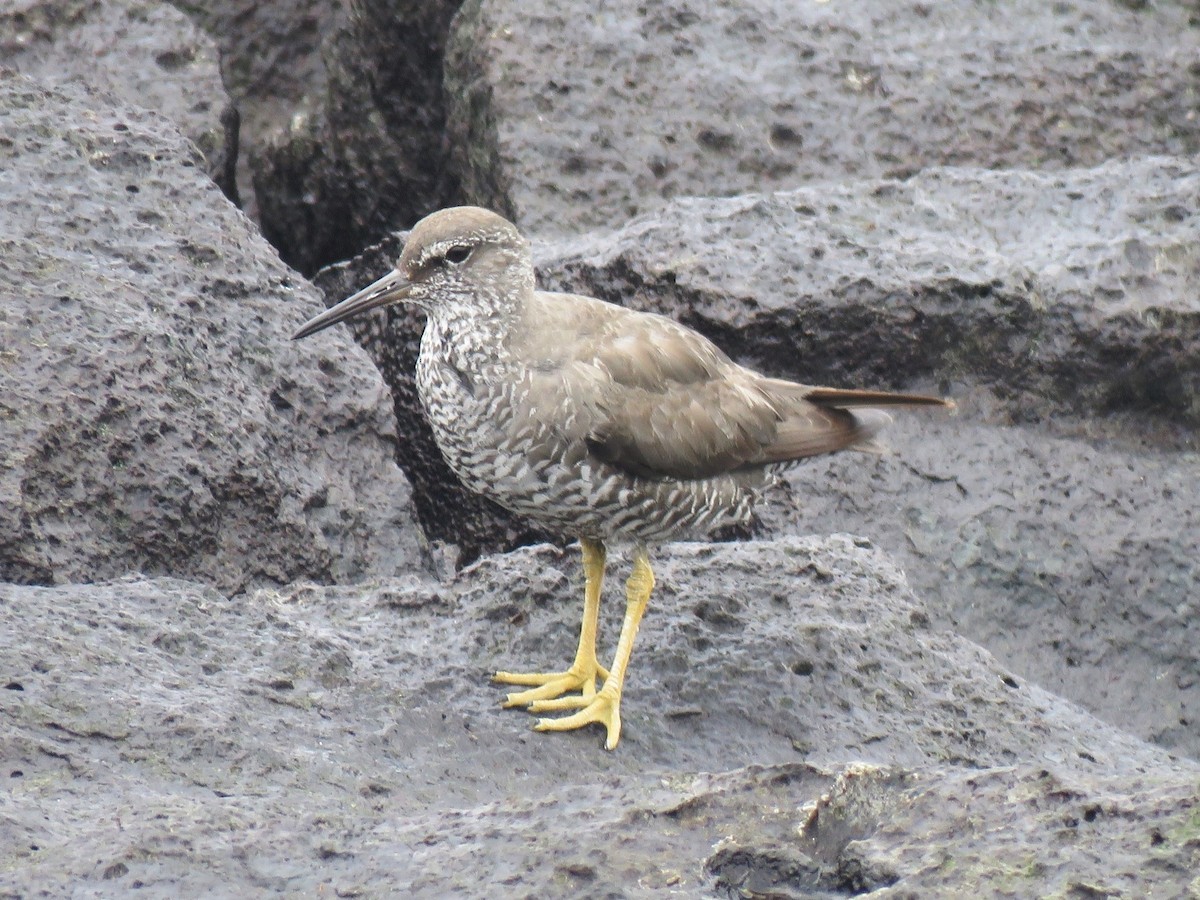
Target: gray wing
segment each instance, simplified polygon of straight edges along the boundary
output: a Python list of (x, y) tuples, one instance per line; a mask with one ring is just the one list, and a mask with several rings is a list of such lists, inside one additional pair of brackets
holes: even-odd
[(941, 401), (875, 392), (850, 392), (816, 388), (763, 377), (734, 363), (707, 339), (665, 317), (629, 311), (586, 298), (540, 295), (575, 304), (575, 315), (557, 328), (554, 311), (544, 311), (540, 332), (546, 343), (535, 370), (533, 389), (542, 397), (552, 397), (557, 420), (568, 441), (584, 443), (592, 456), (630, 473), (645, 477), (694, 479), (831, 452), (870, 438), (889, 418), (873, 408), (854, 413), (841, 406)]

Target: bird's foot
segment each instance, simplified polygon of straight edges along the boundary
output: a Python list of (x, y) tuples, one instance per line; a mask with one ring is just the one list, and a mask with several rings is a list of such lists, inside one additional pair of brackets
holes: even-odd
[[(583, 708), (568, 716), (555, 719), (540, 718), (534, 726), (536, 731), (566, 731), (581, 728), (590, 724), (602, 724), (608, 733), (604, 748), (611, 750), (616, 747), (620, 737), (621, 723), (619, 710), (620, 702), (620, 692), (602, 688)], [(539, 705), (539, 709), (564, 708), (547, 702)], [(563, 698), (563, 700), (573, 700), (576, 698)]]
[[(607, 679), (609, 672), (601, 666), (581, 664), (577, 661), (567, 671), (554, 673), (529, 673), (497, 672), (492, 676), (495, 682), (531, 687), (526, 690), (508, 694), (503, 706), (507, 708), (516, 707), (529, 707), (561, 698), (565, 701), (578, 700), (582, 702), (560, 708), (573, 708), (585, 705), (596, 695), (596, 678)], [(563, 697), (573, 691), (580, 691), (578, 697)], [(533, 711), (544, 711), (544, 706)]]

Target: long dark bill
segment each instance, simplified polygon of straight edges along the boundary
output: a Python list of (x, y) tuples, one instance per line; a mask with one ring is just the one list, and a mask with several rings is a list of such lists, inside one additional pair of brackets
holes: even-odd
[(398, 270), (393, 271), (304, 324), (293, 336), (293, 340), (302, 339), (328, 327), (374, 309), (404, 300), (411, 286)]

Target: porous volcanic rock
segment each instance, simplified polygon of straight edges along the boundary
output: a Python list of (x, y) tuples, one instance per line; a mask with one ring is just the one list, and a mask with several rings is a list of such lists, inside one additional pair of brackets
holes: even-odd
[[(577, 552), (542, 546), (488, 558), (448, 580), (407, 577), (352, 587), (293, 586), (230, 598), (203, 586), (171, 579), (126, 579), (104, 584), (0, 589), (0, 763), (8, 800), (0, 810), (0, 891), (17, 896), (40, 892), (258, 893), (441, 896), (710, 895), (745, 890), (790, 897), (884, 889), (899, 897), (993, 888), (1037, 897), (1075, 886), (1177, 896), (1194, 884), (1200, 841), (1195, 819), (1200, 767), (1135, 739), (1017, 676), (967, 639), (931, 628), (929, 615), (888, 556), (845, 535), (720, 545), (670, 544), (657, 554), (659, 588), (640, 633), (623, 706), (624, 732), (617, 751), (605, 752), (598, 730), (536, 735), (526, 712), (498, 708), (504, 689), (486, 678), (496, 667), (553, 668), (571, 659), (582, 600)], [(610, 654), (620, 609), (618, 584), (610, 584), (602, 620), (602, 654)], [(614, 583), (627, 562), (613, 554)]]
[(238, 152), (238, 114), (222, 83), (218, 54), (212, 40), (179, 11), (165, 3), (148, 0), (16, 0), (0, 7), (0, 66), (10, 67), (44, 84), (58, 84), (75, 79), (124, 101), (155, 111), (171, 121), (195, 143), (203, 155), (203, 169), (235, 203), (238, 198), (235, 169)]
[(359, 578), (408, 570), (419, 564), (419, 534), (412, 523), (409, 486), (394, 462), (394, 429), (388, 392), (369, 362), (344, 338), (296, 346), (289, 333), (319, 308), (315, 291), (286, 266), (205, 175), (196, 148), (159, 114), (113, 102), (76, 84), (47, 88), (11, 72), (0, 77), (0, 256), (0, 423), (0, 579), (26, 583), (90, 582), (136, 571), (189, 577), (234, 592), (252, 584)]
[(1042, 170), (1095, 165), (1110, 159), (1151, 154), (1189, 155), (1200, 149), (1200, 119), (1193, 114), (1199, 32), (1194, 8), (1177, 4), (957, 0), (932, 4), (846, 4), (757, 0), (728, 4), (618, 2), (587, 8), (542, 0), (469, 0), (456, 18), (446, 49), (445, 80), (455, 169), (468, 199), (501, 211), (534, 235), (567, 234), (617, 226), (677, 195), (725, 196), (861, 178), (906, 177), (928, 167), (951, 165)]

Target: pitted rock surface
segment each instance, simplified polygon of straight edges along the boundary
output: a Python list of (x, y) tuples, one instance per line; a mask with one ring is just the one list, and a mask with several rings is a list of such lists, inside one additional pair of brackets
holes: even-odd
[[(1186, 896), (1200, 855), (1195, 806), (1200, 767), (1144, 743), (1025, 681), (964, 638), (936, 629), (894, 562), (861, 539), (841, 536), (720, 545), (668, 544), (657, 557), (660, 591), (644, 622), (626, 696), (622, 745), (607, 753), (598, 730), (539, 736), (525, 712), (498, 708), (504, 690), (486, 677), (501, 665), (556, 666), (571, 657), (581, 601), (577, 555), (544, 546), (489, 558), (446, 581), (410, 577), (351, 587), (296, 586), (228, 598), (208, 587), (171, 579), (128, 579), (88, 586), (0, 587), (0, 763), (8, 797), (0, 817), (0, 892), (365, 894), (419, 896), (717, 895), (748, 889), (785, 896), (883, 889), (911, 895), (1018, 884), (1023, 894), (1042, 895), (1074, 884)], [(615, 584), (606, 595), (600, 642), (610, 653), (620, 604)]]
[(161, 116), (90, 93), (76, 84), (48, 89), (12, 73), (0, 79), (0, 130), (5, 163), (0, 172), (0, 283), (5, 300), (0, 319), (0, 578), (19, 583), (86, 582), (138, 571), (194, 578), (232, 592), (260, 583), (285, 583), (299, 578), (354, 579), (408, 570), (420, 564), (420, 535), (412, 524), (408, 484), (395, 464), (390, 397), (369, 362), (345, 339), (305, 348), (287, 340), (294, 324), (319, 307), (313, 289), (288, 269), (205, 175), (196, 148)]

